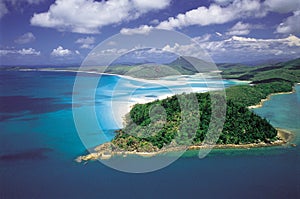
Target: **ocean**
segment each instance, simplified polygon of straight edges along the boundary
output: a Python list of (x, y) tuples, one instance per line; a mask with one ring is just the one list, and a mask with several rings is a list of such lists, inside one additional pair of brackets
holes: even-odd
[[(251, 149), (232, 149), (214, 150), (206, 157), (200, 160), (197, 156), (197, 151), (189, 151), (176, 161), (163, 169), (148, 173), (137, 174), (127, 173), (115, 170), (97, 161), (81, 164), (74, 161), (76, 157), (86, 153), (86, 147), (91, 148), (101, 143), (111, 140), (115, 135), (114, 131), (122, 125), (120, 119), (115, 119), (114, 115), (109, 113), (113, 107), (121, 115), (128, 111), (128, 105), (121, 106), (116, 108), (112, 106), (111, 98), (121, 101), (130, 93), (132, 97), (130, 103), (143, 102), (171, 94), (170, 89), (185, 89), (185, 85), (171, 85), (163, 87), (150, 83), (140, 88), (141, 82), (131, 79), (123, 81), (118, 87), (125, 92), (116, 94), (112, 92), (120, 80), (119, 76), (103, 75), (99, 86), (95, 89), (96, 101), (92, 102), (90, 98), (80, 98), (81, 102), (76, 102), (75, 108), (79, 110), (93, 105), (102, 131), (95, 125), (91, 125), (84, 136), (78, 134), (74, 122), (72, 110), (72, 101), (73, 87), (76, 73), (67, 72), (9, 71), (0, 71), (0, 198), (35, 198), (39, 199), (46, 198), (173, 198), (300, 198), (300, 152), (299, 148), (300, 140), (300, 86), (296, 86), (296, 93), (272, 96), (270, 101), (265, 102), (264, 106), (253, 111), (266, 118), (276, 127), (287, 129), (295, 133), (296, 137), (294, 141), (297, 147), (287, 146)], [(215, 84), (220, 83), (214, 81), (202, 82), (187, 76), (192, 84), (192, 88), (205, 91), (207, 84)], [(224, 80), (225, 87), (242, 83), (236, 81)], [(92, 74), (81, 74), (87, 82), (97, 76)], [(81, 139), (85, 140), (84, 144)]]

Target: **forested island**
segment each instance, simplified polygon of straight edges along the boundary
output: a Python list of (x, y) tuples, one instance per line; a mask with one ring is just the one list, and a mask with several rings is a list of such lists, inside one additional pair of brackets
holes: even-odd
[[(147, 155), (151, 156), (161, 153), (185, 149), (192, 149), (205, 148), (204, 144), (206, 145), (211, 143), (202, 143), (205, 139), (210, 123), (212, 115), (212, 102), (212, 95), (220, 101), (224, 100), (222, 94), (217, 91), (212, 92), (191, 94), (185, 93), (144, 104), (135, 104), (126, 117), (126, 124), (124, 128), (117, 131), (115, 138), (110, 142), (99, 146), (95, 148), (95, 152), (85, 156), (80, 156), (77, 161), (87, 160), (100, 158), (104, 159), (116, 154), (122, 155), (133, 154)], [(231, 68), (227, 70), (223, 68), (222, 74), (227, 78), (233, 78), (247, 80), (252, 82), (248, 85), (243, 85), (233, 86), (226, 89), (226, 115), (224, 125), (221, 133), (216, 141), (216, 147), (220, 148), (237, 147), (250, 147), (271, 146), (284, 144), (288, 141), (289, 137), (284, 131), (276, 129), (264, 118), (260, 117), (251, 111), (251, 107), (258, 104), (272, 94), (293, 91), (293, 86), (300, 81), (299, 65), (300, 58), (292, 61), (278, 64), (274, 66), (248, 67), (243, 70), (239, 68), (238, 73)], [(182, 112), (179, 102), (184, 103), (188, 103), (193, 96), (197, 98), (199, 109), (186, 113), (188, 117), (197, 114), (198, 120), (189, 122), (184, 125), (181, 124), (187, 121), (182, 119)], [(157, 106), (165, 108), (165, 119), (161, 118), (164, 114), (156, 114), (156, 118), (150, 118), (149, 113), (152, 107), (157, 107)], [(221, 112), (221, 103), (216, 105), (217, 109), (215, 114), (218, 114), (218, 106)], [(153, 135), (155, 129), (161, 129)], [(196, 134), (191, 130), (196, 128)]]

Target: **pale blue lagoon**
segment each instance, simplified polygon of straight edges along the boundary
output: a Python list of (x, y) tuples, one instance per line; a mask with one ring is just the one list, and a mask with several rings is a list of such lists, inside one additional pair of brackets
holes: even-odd
[[(151, 173), (139, 174), (124, 173), (110, 168), (97, 161), (86, 164), (79, 164), (73, 160), (78, 156), (84, 154), (86, 150), (77, 133), (72, 115), (72, 92), (76, 73), (64, 72), (30, 72), (0, 71), (0, 198), (97, 198), (265, 198), (299, 198), (300, 194), (300, 137), (300, 86), (296, 86), (296, 93), (285, 95), (272, 96), (261, 108), (253, 110), (259, 115), (266, 118), (276, 127), (287, 129), (295, 133), (296, 137), (294, 141), (296, 147), (286, 146), (252, 149), (237, 149), (213, 150), (205, 159), (200, 159), (196, 156), (197, 152), (188, 152), (182, 157), (166, 168)], [(112, 91), (121, 77), (105, 75), (101, 79), (99, 86), (96, 91), (96, 99), (95, 103), (88, 98), (82, 99), (81, 103), (76, 104), (76, 108), (83, 109), (88, 106), (95, 106), (96, 113), (103, 132), (91, 125), (85, 136), (88, 141), (88, 147), (93, 147), (101, 143), (111, 140), (114, 136), (114, 130), (120, 127), (118, 123), (110, 113), (110, 100), (113, 94), (115, 99), (122, 99), (128, 95), (125, 90), (135, 86), (139, 87), (140, 82), (130, 79), (126, 80), (121, 88), (125, 92), (115, 95)], [(134, 94), (136, 98), (150, 100), (160, 96), (170, 94), (170, 88), (148, 84), (145, 89), (136, 89)], [(192, 87), (202, 90), (207, 86), (206, 82), (201, 82), (191, 79)], [(237, 81), (225, 80), (225, 87), (238, 84)], [(97, 76), (90, 74), (82, 74), (87, 81)], [(182, 85), (177, 87), (185, 89)], [(170, 86), (175, 89), (176, 85)], [(104, 136), (99, 136), (102, 132)]]

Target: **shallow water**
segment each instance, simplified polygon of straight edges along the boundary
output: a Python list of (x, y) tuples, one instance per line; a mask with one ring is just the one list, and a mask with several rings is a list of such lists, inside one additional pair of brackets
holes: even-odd
[[(0, 79), (0, 177), (0, 198), (128, 198), (200, 198), (296, 198), (300, 196), (299, 185), (300, 169), (299, 148), (299, 136), (296, 137), (297, 148), (288, 146), (245, 150), (235, 149), (215, 150), (202, 160), (198, 159), (196, 151), (188, 152), (181, 158), (169, 166), (156, 172), (141, 174), (129, 174), (114, 170), (98, 162), (90, 162), (86, 165), (77, 163), (73, 161), (76, 156), (83, 154), (86, 150), (78, 135), (74, 124), (72, 112), (72, 92), (74, 80), (74, 73), (40, 72), (0, 72)], [(271, 100), (266, 102), (262, 108), (253, 110), (258, 114), (268, 119), (274, 126), (288, 129), (299, 135), (300, 131), (299, 115), (300, 105), (300, 88), (298, 85), (296, 94), (272, 96)], [(99, 124), (104, 129), (105, 141), (99, 129), (92, 126), (85, 135), (90, 148), (114, 137), (113, 129), (118, 129), (118, 125), (108, 113), (109, 109), (108, 103), (119, 77), (113, 76), (105, 77), (101, 79), (101, 86), (96, 90), (97, 100), (95, 106)], [(154, 86), (143, 91), (142, 89), (136, 91), (137, 98), (144, 97), (149, 98), (163, 94), (168, 94), (168, 89), (161, 90)], [(95, 104), (88, 99), (82, 99), (81, 103), (77, 104), (79, 110)], [(133, 86), (138, 86), (139, 82), (128, 80), (127, 84), (121, 85), (124, 90)], [(233, 85), (237, 83), (228, 81), (225, 86)], [(115, 96), (119, 100), (127, 94)], [(85, 75), (87, 79), (96, 77), (92, 75)]]

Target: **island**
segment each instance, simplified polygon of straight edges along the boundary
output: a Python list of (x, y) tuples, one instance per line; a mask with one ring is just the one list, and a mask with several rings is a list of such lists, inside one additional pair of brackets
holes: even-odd
[[(125, 118), (125, 124), (124, 128), (117, 131), (115, 137), (111, 142), (105, 143), (95, 147), (94, 152), (81, 156), (76, 159), (77, 162), (99, 159), (108, 159), (115, 155), (125, 156), (132, 154), (148, 157), (173, 151), (203, 149), (211, 147), (218, 148), (244, 148), (274, 146), (286, 144), (293, 139), (293, 134), (286, 130), (274, 128), (267, 119), (262, 118), (254, 113), (251, 109), (259, 107), (274, 94), (284, 94), (294, 92), (294, 87), (300, 80), (300, 59), (291, 60), (291, 61), (274, 64), (269, 64), (253, 67), (236, 65), (238, 66), (218, 65), (222, 70), (222, 74), (224, 78), (231, 79), (246, 80), (250, 82), (248, 85), (239, 85), (226, 88), (226, 116), (222, 130), (215, 143), (210, 143), (205, 138), (209, 127), (209, 123), (212, 116), (211, 104), (212, 105), (211, 94), (214, 98), (219, 97), (219, 101), (224, 100), (222, 94), (217, 91), (202, 93), (185, 93), (169, 97), (162, 100), (157, 100), (144, 104), (135, 104)], [(183, 121), (179, 100), (184, 103), (184, 100), (188, 101), (192, 96), (196, 96), (199, 105), (199, 109), (193, 113), (193, 109), (189, 113), (190, 115), (197, 114), (198, 121), (192, 122), (182, 125)], [(152, 107), (162, 107), (166, 111), (160, 114), (156, 114), (156, 118), (150, 118), (149, 113)], [(177, 60), (176, 63), (182, 63), (182, 60)], [(159, 128), (159, 131), (154, 134), (152, 133)], [(193, 135), (193, 128), (197, 131)], [(212, 128), (220, 128), (216, 126)]]

